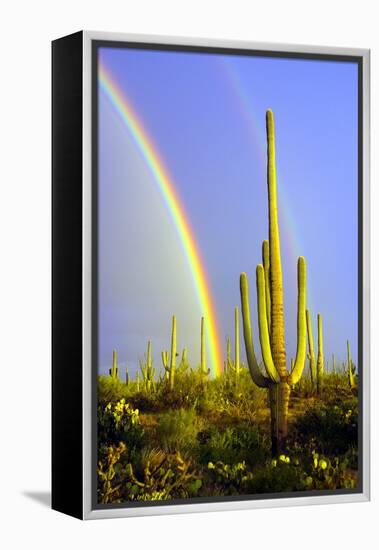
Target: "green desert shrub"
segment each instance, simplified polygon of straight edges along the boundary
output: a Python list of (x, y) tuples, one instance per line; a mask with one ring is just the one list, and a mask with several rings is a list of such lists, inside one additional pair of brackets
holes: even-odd
[(303, 446), (312, 441), (317, 442), (317, 448), (323, 453), (327, 455), (340, 455), (346, 453), (352, 447), (356, 447), (357, 443), (358, 409), (356, 400), (335, 400), (329, 403), (318, 403), (307, 410), (302, 416), (298, 417), (294, 423), (295, 435), (296, 440)]
[(254, 422), (265, 410), (268, 414), (267, 401), (267, 392), (258, 387), (253, 384), (251, 378), (246, 369), (242, 369), (239, 380), (237, 384), (227, 378), (221, 378), (210, 381), (205, 392), (201, 393), (198, 397), (196, 408), (199, 414), (213, 417), (217, 416), (222, 418), (226, 424), (242, 422)]
[(196, 405), (198, 401), (200, 393), (200, 389), (190, 383), (190, 375), (185, 374), (183, 375), (177, 375), (175, 381), (175, 385), (173, 389), (170, 389), (169, 385), (165, 384), (161, 389), (160, 394), (160, 400), (163, 410), (172, 409), (170, 410), (187, 409), (193, 409)]
[(235, 427), (229, 427), (222, 431), (214, 427), (200, 433), (198, 437), (200, 443), (198, 454), (200, 463), (206, 464), (209, 462), (215, 462), (222, 461), (228, 464), (236, 464), (240, 462), (244, 462), (250, 466), (254, 466), (265, 461), (269, 457), (270, 451), (270, 446), (267, 436), (261, 433), (258, 428), (249, 424), (242, 424)]
[(348, 374), (329, 374), (324, 376), (323, 385), (322, 396), (322, 400), (327, 403), (332, 402), (336, 400), (336, 395), (340, 399), (348, 401), (351, 401), (353, 393), (349, 385)]
[(169, 411), (161, 415), (156, 430), (156, 436), (160, 446), (167, 451), (173, 451), (180, 450), (185, 451), (192, 450), (197, 443), (197, 435), (201, 427), (200, 420), (197, 416), (196, 412), (192, 409), (180, 409)]
[(99, 376), (97, 389), (98, 393), (98, 402), (105, 404), (112, 402), (118, 401), (123, 398), (126, 399), (128, 398), (131, 392), (129, 387), (122, 380), (108, 376)]
[(248, 487), (248, 492), (252, 494), (263, 494), (298, 491), (302, 491), (307, 489), (307, 485), (306, 481), (307, 475), (299, 463), (290, 459), (290, 457), (283, 454), (277, 459), (269, 461), (264, 465), (253, 470), (253, 476)]
[(134, 393), (129, 400), (132, 405), (136, 408), (142, 412), (158, 412), (162, 410), (162, 404), (160, 395), (159, 391), (155, 392), (147, 392), (143, 390), (138, 393)]

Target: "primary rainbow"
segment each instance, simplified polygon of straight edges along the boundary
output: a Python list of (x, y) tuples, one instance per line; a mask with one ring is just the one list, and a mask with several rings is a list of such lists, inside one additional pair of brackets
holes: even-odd
[(207, 330), (207, 339), (212, 371), (216, 375), (221, 374), (223, 362), (217, 320), (210, 287), (197, 244), (191, 227), (170, 176), (150, 138), (143, 127), (124, 92), (120, 88), (103, 63), (99, 63), (99, 80), (101, 88), (109, 99), (129, 131), (154, 176), (168, 208), (180, 238), (191, 272), (201, 310), (204, 316)]

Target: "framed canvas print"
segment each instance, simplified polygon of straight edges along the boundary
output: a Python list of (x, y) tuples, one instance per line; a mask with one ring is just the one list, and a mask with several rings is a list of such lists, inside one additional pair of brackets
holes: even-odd
[(53, 41), (53, 459), (52, 486), (53, 508), (82, 519), (367, 500), (369, 493), (369, 51), (364, 50), (81, 32)]

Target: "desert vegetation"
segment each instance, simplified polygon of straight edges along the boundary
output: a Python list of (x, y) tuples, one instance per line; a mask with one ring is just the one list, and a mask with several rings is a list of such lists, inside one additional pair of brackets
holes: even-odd
[[(268, 166), (268, 239), (262, 243), (262, 264), (257, 265), (256, 276), (260, 354), (256, 354), (250, 312), (248, 277), (244, 272), (240, 276), (241, 305), (236, 305), (234, 312), (234, 335), (226, 340), (226, 355), (221, 376), (212, 377), (206, 355), (206, 332), (204, 318), (199, 319), (200, 357), (197, 365), (189, 364), (187, 349), (177, 350), (177, 317), (172, 317), (170, 350), (159, 350), (161, 365), (153, 364), (152, 340), (147, 340), (147, 350), (136, 374), (131, 378), (127, 368), (121, 373), (115, 349), (109, 374), (98, 378), (98, 501), (103, 504), (142, 501), (294, 492), (355, 489), (358, 483), (358, 372), (351, 358), (350, 345), (347, 340), (346, 361), (338, 364), (333, 353), (328, 370), (324, 356), (322, 315), (317, 313), (317, 351), (312, 332), (312, 314), (307, 307), (306, 288), (308, 275), (304, 256), (298, 259), (297, 332), (296, 358), (289, 360), (286, 353), (284, 320), (282, 271), (276, 185), (274, 117), (270, 109), (266, 114)], [(240, 321), (242, 325), (246, 364), (241, 360)]]

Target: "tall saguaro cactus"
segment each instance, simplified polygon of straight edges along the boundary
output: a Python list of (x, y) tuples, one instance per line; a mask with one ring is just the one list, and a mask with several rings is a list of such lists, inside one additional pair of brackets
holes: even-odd
[(118, 379), (118, 375), (119, 371), (117, 364), (117, 354), (116, 350), (113, 350), (113, 355), (112, 366), (109, 370), (109, 374), (112, 378), (117, 379)]
[(309, 309), (307, 309), (306, 312), (307, 334), (308, 336), (308, 355), (309, 359), (310, 373), (312, 388), (314, 388), (316, 384), (317, 377), (316, 368), (316, 359), (315, 355), (314, 346), (312, 326), (311, 317)]
[(126, 365), (125, 372), (125, 382), (126, 386), (129, 386), (130, 379), (128, 369), (128, 368)]
[(282, 273), (276, 191), (275, 148), (274, 121), (273, 112), (269, 109), (266, 113), (267, 147), (268, 157), (267, 173), (268, 181), (269, 241), (263, 244), (263, 265), (259, 264), (256, 270), (256, 277), (258, 304), (259, 335), (264, 366), (266, 373), (261, 372), (255, 354), (250, 317), (247, 276), (243, 272), (240, 277), (240, 286), (245, 347), (251, 377), (256, 385), (268, 389), (271, 415), (271, 434), (273, 455), (278, 454), (285, 446), (288, 428), (288, 409), (291, 387), (300, 380), (304, 367), (306, 350), (306, 266), (304, 257), (299, 257), (298, 262), (297, 336), (297, 351), (293, 368), (288, 372), (286, 366), (286, 352), (285, 347)]
[(231, 345), (230, 338), (227, 339), (227, 366), (228, 370), (234, 374), (235, 382), (237, 386), (241, 370), (240, 354), (239, 335), (239, 310), (237, 305), (234, 312), (235, 314), (235, 349), (234, 360), (232, 360), (231, 353)]
[(201, 347), (200, 368), (200, 372), (203, 385), (204, 383), (205, 385), (206, 378), (210, 373), (210, 369), (206, 367), (206, 357), (205, 336), (205, 324), (204, 317), (202, 317), (201, 320)]
[(176, 368), (176, 359), (177, 355), (176, 346), (176, 317), (177, 316), (173, 315), (172, 320), (171, 346), (171, 357), (169, 358), (168, 351), (163, 351), (161, 357), (162, 355), (162, 362), (166, 373), (166, 377), (169, 381), (170, 389), (173, 389), (174, 385), (175, 372)]
[(189, 367), (189, 365), (187, 355), (187, 348), (183, 348), (182, 353), (181, 359), (178, 367), (181, 373), (183, 373), (187, 371)]
[(140, 367), (145, 388), (148, 393), (154, 388), (154, 380), (156, 372), (156, 369), (152, 367), (151, 343), (151, 339), (148, 342), (147, 354), (145, 362), (140, 361)]
[(332, 355), (333, 374), (335, 376), (337, 373), (336, 364), (334, 352)]
[(318, 328), (318, 345), (317, 368), (317, 394), (320, 394), (322, 390), (324, 370), (324, 365), (323, 342), (323, 337), (322, 318), (321, 314), (317, 314)]
[(352, 361), (350, 351), (350, 343), (348, 339), (347, 341), (347, 345), (348, 365), (348, 373), (349, 385), (352, 390), (356, 387), (355, 374), (356, 369)]

